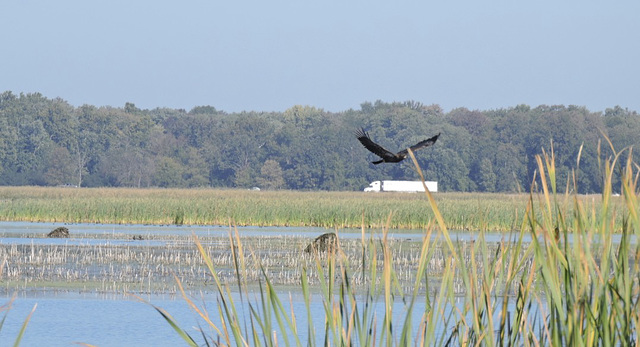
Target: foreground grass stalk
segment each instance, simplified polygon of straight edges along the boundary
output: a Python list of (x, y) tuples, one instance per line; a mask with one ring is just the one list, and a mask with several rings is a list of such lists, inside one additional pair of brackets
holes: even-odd
[[(626, 236), (629, 232), (628, 224), (623, 225), (622, 238), (616, 251), (612, 248), (613, 223), (611, 223), (611, 212), (605, 209), (599, 212), (601, 217), (596, 228), (586, 228), (579, 204), (576, 200), (576, 216), (573, 228), (573, 248), (564, 247), (563, 253), (558, 245), (559, 241), (549, 237), (549, 233), (543, 233), (545, 249), (535, 238), (536, 257), (549, 299), (551, 338), (552, 344), (590, 345), (595, 343), (609, 345), (631, 345), (635, 340), (636, 327), (630, 328), (628, 322), (634, 322), (627, 310), (638, 305), (637, 282), (634, 278), (639, 274), (629, 275), (629, 263), (631, 240)], [(627, 164), (621, 171), (622, 191), (625, 196), (628, 213), (631, 219), (638, 207), (635, 197), (637, 190), (635, 183), (630, 152)], [(602, 206), (607, 207), (611, 198), (611, 179), (615, 165), (621, 153), (615, 153), (612, 164), (605, 165), (605, 186)], [(601, 249), (596, 257), (592, 243), (594, 236), (593, 230), (599, 230), (599, 241), (596, 245)], [(541, 179), (551, 166), (547, 159), (545, 167), (538, 158)], [(548, 219), (537, 224), (551, 225), (551, 219), (560, 218), (559, 212), (557, 216), (544, 216)], [(545, 253), (550, 261), (542, 261)], [(636, 238), (636, 251), (638, 250), (638, 242)], [(636, 287), (634, 296), (632, 288)], [(634, 197), (626, 197), (628, 193)], [(555, 179), (550, 174), (550, 180)]]
[(31, 318), (35, 311), (37, 307), (36, 303), (33, 308), (30, 312), (27, 317), (24, 321), (14, 343), (14, 347), (15, 347), (19, 346), (24, 334), (28, 324), (30, 322)]

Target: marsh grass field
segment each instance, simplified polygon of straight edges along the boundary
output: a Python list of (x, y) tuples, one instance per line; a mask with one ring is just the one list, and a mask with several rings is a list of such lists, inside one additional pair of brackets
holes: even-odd
[[(254, 191), (234, 189), (149, 189), (38, 187), (0, 187), (0, 220), (43, 222), (175, 225), (298, 226), (313, 226), (329, 228), (358, 228), (425, 229), (434, 219), (433, 211), (426, 207), (425, 194), (407, 193), (387, 193), (294, 191)], [(467, 193), (433, 193), (434, 198), (449, 229), (479, 231), (510, 231), (519, 229), (518, 223), (525, 215), (529, 194)], [(602, 195), (581, 195), (576, 197), (585, 208), (601, 209)], [(609, 208), (614, 212), (624, 209), (624, 201), (617, 197), (610, 197)], [(569, 212), (567, 218), (572, 218), (573, 203), (568, 194), (559, 204)], [(615, 222), (618, 229), (622, 226), (621, 213), (617, 213)]]

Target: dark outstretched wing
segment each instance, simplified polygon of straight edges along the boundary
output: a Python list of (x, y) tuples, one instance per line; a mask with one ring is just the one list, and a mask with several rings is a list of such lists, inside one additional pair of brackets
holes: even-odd
[(373, 153), (382, 158), (391, 158), (395, 157), (395, 154), (391, 152), (379, 145), (372, 141), (367, 133), (362, 129), (358, 129), (355, 134), (360, 142), (361, 142), (363, 146)]
[[(411, 151), (415, 151), (419, 149), (428, 147), (434, 145), (440, 135), (440, 133), (428, 139), (422, 141), (410, 147)], [(404, 150), (398, 153), (398, 155), (407, 155), (408, 153), (407, 149)]]

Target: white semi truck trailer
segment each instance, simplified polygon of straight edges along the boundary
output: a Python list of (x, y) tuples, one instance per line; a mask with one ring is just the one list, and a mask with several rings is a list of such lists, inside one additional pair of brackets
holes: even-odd
[[(400, 181), (388, 180), (386, 181), (373, 181), (368, 187), (364, 188), (364, 192), (425, 192), (424, 187), (421, 181)], [(437, 192), (437, 181), (425, 181), (427, 188), (430, 192)]]

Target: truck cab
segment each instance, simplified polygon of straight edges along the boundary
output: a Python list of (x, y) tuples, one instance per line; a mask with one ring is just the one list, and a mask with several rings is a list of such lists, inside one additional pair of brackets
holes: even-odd
[(364, 188), (364, 192), (380, 192), (381, 190), (381, 181), (372, 181), (369, 186)]

